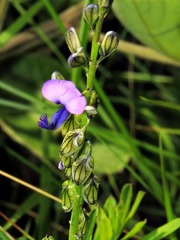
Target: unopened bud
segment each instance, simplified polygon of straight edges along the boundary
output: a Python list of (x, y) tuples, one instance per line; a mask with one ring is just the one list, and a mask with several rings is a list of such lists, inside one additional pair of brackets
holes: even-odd
[(86, 63), (86, 58), (84, 53), (82, 51), (81, 53), (79, 52), (75, 53), (74, 53), (70, 55), (68, 59), (68, 63), (69, 67), (73, 68), (82, 66), (83, 65)]
[(102, 14), (105, 16), (108, 12), (113, 2), (113, 0), (98, 0), (99, 7), (101, 11), (101, 15)]
[(87, 181), (87, 180), (91, 174), (94, 167), (94, 162), (93, 157), (85, 154), (84, 155), (80, 157), (73, 163), (72, 168), (72, 178), (74, 182), (78, 185), (83, 183)]
[(99, 10), (98, 5), (94, 4), (90, 4), (85, 8), (84, 13), (84, 18), (87, 23), (91, 26), (93, 26), (96, 22), (99, 16)]
[(97, 114), (98, 113), (96, 108), (92, 106), (86, 106), (85, 109), (88, 115), (89, 116), (93, 116)]
[(58, 71), (54, 71), (51, 76), (51, 79), (54, 79), (63, 80), (64, 78)]
[(96, 203), (97, 199), (98, 192), (100, 181), (100, 180), (97, 176), (93, 176), (83, 188), (83, 197), (85, 201), (89, 204), (93, 204), (92, 205)]
[(110, 31), (106, 33), (102, 42), (100, 46), (99, 52), (102, 57), (104, 58), (108, 56), (113, 52), (115, 51), (118, 46), (119, 42), (119, 37), (117, 33), (113, 31)]
[(70, 131), (69, 131), (65, 136), (63, 141), (61, 145), (60, 154), (60, 156), (63, 156), (68, 157), (72, 155), (79, 150), (82, 146), (84, 142), (85, 137), (84, 134), (84, 129), (78, 129)]
[(70, 209), (72, 209), (75, 197), (75, 186), (73, 182), (72, 184), (72, 182), (68, 180), (66, 181), (62, 184), (62, 207), (65, 212), (68, 212), (72, 210)]
[(75, 29), (72, 27), (70, 27), (67, 31), (65, 35), (65, 39), (69, 49), (71, 53), (75, 53), (80, 51), (78, 50), (82, 48), (82, 47), (79, 39)]
[(58, 165), (58, 169), (61, 170), (63, 170), (65, 167), (62, 161), (60, 161)]

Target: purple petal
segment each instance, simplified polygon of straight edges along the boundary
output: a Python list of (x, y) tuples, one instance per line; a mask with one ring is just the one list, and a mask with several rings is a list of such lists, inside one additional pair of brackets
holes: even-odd
[(38, 125), (39, 127), (47, 129), (49, 124), (48, 123), (47, 114), (43, 114), (40, 118), (39, 122), (38, 120)]
[(44, 97), (50, 101), (55, 103), (58, 104), (65, 104), (68, 98), (69, 100), (74, 97), (80, 96), (81, 94), (76, 88), (74, 83), (70, 81), (53, 79), (45, 82), (42, 88), (42, 93)]
[(68, 111), (73, 114), (81, 114), (84, 110), (86, 106), (86, 99), (85, 97), (81, 95), (81, 96), (74, 98), (69, 101), (65, 104), (65, 106), (67, 110)]
[(69, 112), (63, 107), (64, 108), (59, 109), (52, 117), (50, 125), (48, 122), (47, 116), (48, 115), (44, 114), (40, 117), (39, 123), (38, 121), (38, 126), (45, 129), (52, 130), (56, 129), (62, 125), (68, 117), (69, 116)]
[(58, 169), (61, 170), (65, 169), (64, 165), (62, 161), (60, 161), (58, 165)]
[(52, 116), (51, 122), (50, 126), (51, 124), (54, 128), (52, 129), (55, 129), (59, 127), (65, 122), (69, 115), (69, 113), (64, 107), (60, 109)]

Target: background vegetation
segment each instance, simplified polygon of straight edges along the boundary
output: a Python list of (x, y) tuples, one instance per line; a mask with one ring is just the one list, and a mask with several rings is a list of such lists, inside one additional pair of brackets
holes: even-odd
[[(98, 205), (103, 206), (107, 198), (111, 195), (118, 201), (120, 192), (125, 183), (131, 183), (135, 197), (139, 190), (144, 191), (145, 195), (133, 220), (135, 222), (147, 219), (147, 223), (135, 239), (141, 239), (142, 236), (180, 216), (180, 180), (180, 140), (179, 136), (180, 84), (179, 79), (180, 75), (179, 16), (178, 0), (168, 1), (156, 1), (148, 0), (145, 5), (140, 1), (122, 1), (115, 0), (112, 8), (103, 25), (103, 33), (110, 30), (118, 32), (121, 40), (117, 51), (110, 57), (103, 61), (98, 70), (95, 88), (99, 96), (100, 102), (97, 115), (91, 122), (88, 133), (93, 145), (93, 154), (95, 161), (95, 170), (101, 179)], [(83, 44), (88, 52), (90, 38), (87, 27), (81, 18), (84, 1), (71, 0), (51, 1), (47, 0), (35, 1), (1, 0), (0, 5), (0, 109), (0, 151), (1, 155), (0, 166), (0, 221), (1, 229), (8, 234), (10, 239), (42, 239), (46, 234), (50, 234), (56, 239), (67, 239), (69, 214), (63, 213), (60, 202), (61, 184), (66, 177), (57, 169), (59, 160), (58, 151), (62, 138), (59, 130), (50, 132), (38, 128), (37, 122), (42, 112), (53, 113), (56, 106), (47, 103), (41, 96), (41, 87), (45, 80), (49, 79), (53, 71), (58, 70), (66, 79), (70, 79), (76, 83), (79, 89), (83, 90), (85, 85), (85, 78), (83, 69), (69, 69), (67, 65), (67, 59), (70, 54), (64, 40), (65, 29), (73, 25), (78, 31)], [(175, 233), (167, 239), (180, 239), (178, 229), (180, 225), (179, 221), (174, 224)], [(24, 186), (18, 179), (31, 184), (33, 186)], [(52, 195), (46, 197), (44, 192), (37, 193), (42, 190)], [(127, 232), (131, 227), (132, 221), (126, 228)]]

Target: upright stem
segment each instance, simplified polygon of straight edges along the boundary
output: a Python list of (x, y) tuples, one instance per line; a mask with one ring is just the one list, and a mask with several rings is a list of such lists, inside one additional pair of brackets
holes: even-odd
[(92, 42), (91, 51), (89, 66), (89, 68), (87, 74), (87, 83), (86, 88), (91, 90), (93, 87), (93, 83), (96, 71), (97, 65), (97, 58), (99, 47), (99, 42), (98, 42), (102, 26), (103, 20), (103, 16), (100, 15), (98, 20), (96, 26)]
[(76, 186), (76, 196), (75, 201), (73, 205), (73, 210), (72, 208), (70, 223), (69, 236), (69, 240), (76, 240), (75, 234), (76, 235), (78, 231), (79, 220), (79, 218), (81, 211), (83, 199), (82, 196), (82, 186)]

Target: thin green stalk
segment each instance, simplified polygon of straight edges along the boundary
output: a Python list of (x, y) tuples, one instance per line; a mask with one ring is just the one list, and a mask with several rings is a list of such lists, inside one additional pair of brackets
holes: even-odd
[(75, 236), (77, 233), (78, 232), (79, 218), (81, 211), (82, 206), (81, 208), (81, 206), (83, 201), (82, 192), (82, 186), (76, 186), (76, 196), (71, 215), (70, 225), (69, 232), (69, 240), (76, 240), (76, 236)]
[(63, 24), (63, 23), (56, 12), (52, 4), (49, 0), (41, 0), (47, 9), (50, 15), (51, 15), (55, 22), (61, 32), (62, 33), (64, 34), (66, 30), (64, 25)]
[(94, 34), (92, 41), (91, 51), (89, 67), (87, 75), (87, 83), (86, 87), (87, 89), (91, 89), (93, 88), (93, 84), (97, 67), (97, 58), (99, 47), (99, 42), (98, 42), (101, 30), (104, 17), (100, 15), (98, 20), (96, 26)]
[[(161, 133), (160, 132), (159, 139), (159, 143), (160, 159), (161, 171), (162, 183), (163, 187), (164, 203), (166, 214), (166, 215), (168, 222), (169, 222), (174, 219), (174, 215), (172, 209), (170, 195), (168, 187), (168, 185), (166, 177), (166, 172), (164, 160), (163, 154), (162, 137)], [(172, 235), (170, 236), (170, 240), (176, 240), (176, 237)]]
[(27, 15), (26, 19), (27, 23), (31, 24), (36, 33), (39, 35), (42, 40), (46, 43), (49, 48), (54, 53), (64, 66), (65, 69), (67, 69), (65, 57), (63, 55), (56, 46), (51, 40), (47, 34), (37, 25), (36, 24), (31, 16), (29, 17), (28, 18), (27, 12), (18, 2), (13, 0), (12, 3), (17, 10), (22, 16)]
[[(86, 47), (88, 42), (89, 28), (89, 27), (85, 22), (83, 16), (82, 14), (82, 16), (79, 29), (79, 38), (84, 49), (86, 52)], [(76, 85), (81, 82), (79, 80), (82, 72), (82, 68), (76, 68), (72, 69), (72, 71), (71, 78)], [(84, 4), (84, 8), (92, 2), (91, 0), (85, 0)]]

